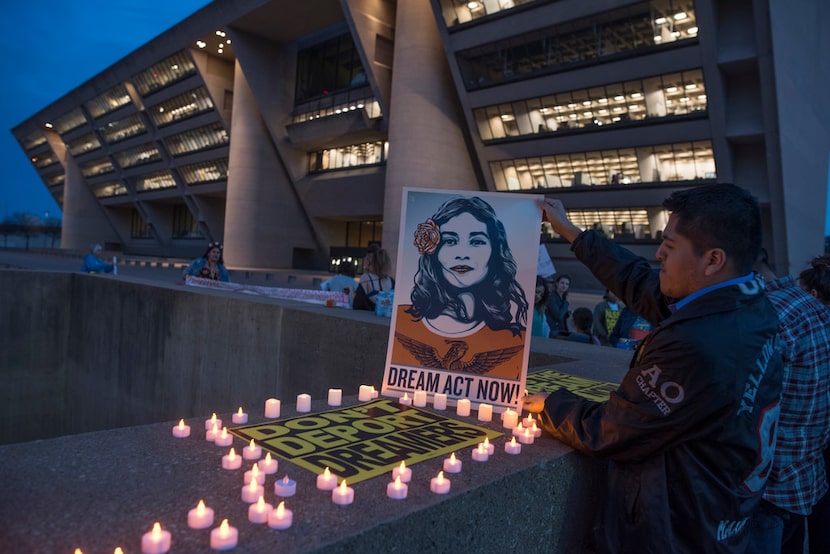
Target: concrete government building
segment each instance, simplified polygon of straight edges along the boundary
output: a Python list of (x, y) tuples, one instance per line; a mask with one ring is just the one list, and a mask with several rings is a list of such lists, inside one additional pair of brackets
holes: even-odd
[[(236, 267), (323, 269), (343, 256), (360, 256), (369, 242), (382, 242), (395, 259), (403, 187), (542, 193), (562, 199), (573, 220), (584, 227), (600, 228), (621, 243), (652, 259), (667, 217), (660, 201), (672, 191), (714, 182), (732, 182), (751, 189), (762, 203), (766, 244), (779, 271), (799, 271), (810, 258), (822, 252), (828, 189), (830, 50), (830, 4), (820, 0), (482, 0), (217, 0), (22, 122), (12, 132), (63, 212), (63, 248), (82, 249), (97, 241), (127, 254), (179, 257), (200, 256), (208, 240), (222, 240), (227, 264)], [(584, 276), (564, 241), (542, 224), (541, 236), (559, 269)]]

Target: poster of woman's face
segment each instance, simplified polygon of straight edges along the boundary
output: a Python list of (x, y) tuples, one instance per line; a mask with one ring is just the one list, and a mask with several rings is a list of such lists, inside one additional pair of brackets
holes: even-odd
[[(526, 291), (534, 291), (540, 228), (540, 215), (533, 196), (498, 193), (405, 189), (397, 267), (395, 299), (384, 388), (392, 393), (401, 391), (399, 375), (406, 374), (408, 384), (415, 373), (432, 378), (431, 392), (437, 392), (435, 382), (454, 373), (464, 373), (516, 384), (516, 390), (524, 379), (529, 343), (528, 320), (532, 299)], [(470, 397), (455, 390), (447, 395), (451, 398)]]

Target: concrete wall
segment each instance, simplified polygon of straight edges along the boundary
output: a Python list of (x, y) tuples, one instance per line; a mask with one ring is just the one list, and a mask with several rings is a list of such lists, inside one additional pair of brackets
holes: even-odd
[[(381, 385), (390, 321), (368, 313), (178, 285), (167, 285), (129, 277), (0, 269), (0, 444), (136, 425), (231, 411), (242, 405), (249, 411), (261, 410), (265, 399), (273, 396), (291, 404), (299, 393), (322, 399), (331, 387), (342, 388), (345, 394), (356, 394), (360, 384)], [(533, 338), (529, 367), (556, 365), (558, 370), (617, 383), (627, 365), (627, 352), (562, 341)]]

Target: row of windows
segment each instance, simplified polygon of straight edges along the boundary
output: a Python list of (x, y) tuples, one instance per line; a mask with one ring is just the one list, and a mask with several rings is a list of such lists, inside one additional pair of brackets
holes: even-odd
[(148, 131), (139, 114), (134, 114), (123, 119), (111, 122), (97, 129), (107, 143), (111, 145)]
[(61, 185), (65, 182), (65, 174), (62, 172), (56, 174), (45, 177), (44, 179), (46, 183), (49, 187)]
[(474, 89), (507, 80), (549, 73), (571, 64), (592, 61), (612, 55), (657, 45), (696, 37), (698, 32), (695, 16), (690, 3), (688, 8), (675, 12), (671, 0), (652, 0), (596, 16), (582, 18), (534, 32), (527, 33), (460, 52), (457, 58), (467, 89)]
[(56, 155), (52, 151), (48, 151), (40, 155), (30, 158), (32, 163), (38, 168), (43, 168), (56, 163), (59, 161)]
[(100, 142), (94, 133), (89, 133), (71, 141), (66, 144), (68, 150), (74, 157), (92, 151), (101, 147), (101, 143)]
[(46, 142), (46, 137), (41, 131), (37, 130), (31, 133), (24, 138), (22, 142), (23, 148), (28, 151)]
[(384, 163), (388, 155), (388, 142), (376, 141), (325, 150), (309, 154), (309, 173), (313, 173), (332, 170), (374, 165)]
[(129, 149), (118, 152), (113, 155), (118, 165), (122, 168), (128, 168), (159, 161), (162, 159), (161, 153), (155, 144), (151, 143), (147, 143)]
[(146, 96), (151, 93), (188, 77), (196, 73), (196, 66), (187, 51), (180, 51), (134, 76), (132, 80), (141, 96)]
[[(662, 230), (668, 220), (668, 212), (662, 208), (627, 208), (625, 209), (590, 210), (568, 210), (567, 215), (569, 220), (580, 228), (597, 230), (610, 238), (626, 240), (648, 240), (661, 238)], [(548, 222), (542, 222), (542, 234), (550, 238), (560, 238)]]
[(80, 108), (76, 108), (68, 113), (56, 119), (52, 123), (52, 128), (58, 133), (62, 135), (86, 123), (86, 118)]
[(130, 103), (131, 99), (125, 86), (123, 83), (119, 83), (115, 87), (85, 103), (85, 107), (92, 117), (96, 119), (121, 107)]
[(190, 153), (227, 144), (229, 141), (228, 133), (220, 122), (212, 124), (178, 134), (165, 139), (165, 143), (170, 153), (174, 156)]
[(691, 181), (717, 178), (711, 141), (693, 142), (568, 154), (553, 155), (534, 158), (522, 158), (491, 162), (490, 167), (497, 191), (507, 191), (555, 188), (594, 185), (613, 185), (646, 182)]
[(468, 1), (459, 2), (458, 0), (439, 0), (446, 26), (450, 27), (510, 9), (518, 5), (535, 2), (537, 0), (490, 0)]
[(512, 103), (488, 106), (474, 110), (474, 115), (480, 135), (483, 141), (579, 128), (596, 128), (617, 123), (705, 111), (707, 107), (707, 98), (701, 69), (669, 74), (651, 78), (620, 83), (517, 101)]
[[(189, 238), (202, 239), (203, 235), (200, 230), (197, 222), (193, 217), (186, 205), (182, 204), (172, 205), (172, 229), (171, 238), (178, 239)], [(138, 239), (153, 238), (154, 234), (151, 226), (146, 223), (137, 209), (133, 208), (131, 212), (131, 238)]]
[[(223, 181), (227, 179), (227, 157), (214, 160), (187, 165), (176, 168), (185, 184), (192, 185)], [(133, 186), (137, 192), (149, 191), (175, 187), (176, 181), (172, 172), (166, 170), (140, 176), (132, 180)], [(128, 193), (126, 186), (120, 181), (112, 181), (92, 186), (93, 191), (97, 197), (102, 198), (124, 195)], [(60, 174), (62, 183), (64, 174)]]
[(148, 112), (155, 125), (159, 127), (202, 113), (212, 110), (214, 105), (207, 91), (204, 87), (199, 87), (151, 107)]
[(305, 105), (301, 109), (302, 111), (293, 116), (292, 123), (299, 123), (341, 114), (351, 111), (360, 110), (364, 110), (370, 119), (374, 119), (382, 117), (380, 106), (376, 99), (370, 95), (359, 99), (339, 101), (336, 98), (334, 102), (325, 102), (326, 106), (320, 105), (324, 102), (315, 103), (314, 107)]

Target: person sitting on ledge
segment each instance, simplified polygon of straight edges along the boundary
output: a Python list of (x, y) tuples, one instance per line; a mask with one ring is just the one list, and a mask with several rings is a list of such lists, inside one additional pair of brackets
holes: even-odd
[(99, 244), (93, 244), (90, 248), (90, 252), (84, 257), (81, 271), (87, 273), (112, 273), (114, 268), (113, 265), (105, 261), (102, 257), (102, 246)]
[(354, 277), (355, 271), (354, 266), (351, 262), (341, 261), (337, 268), (337, 274), (329, 279), (321, 283), (321, 289), (325, 291), (342, 292), (349, 296), (350, 305), (354, 298), (357, 284)]
[(188, 275), (197, 277), (225, 282), (230, 282), (230, 273), (224, 265), (222, 253), (222, 245), (218, 241), (209, 243), (207, 250), (201, 257), (192, 261), (188, 267), (183, 270), (183, 278)]

